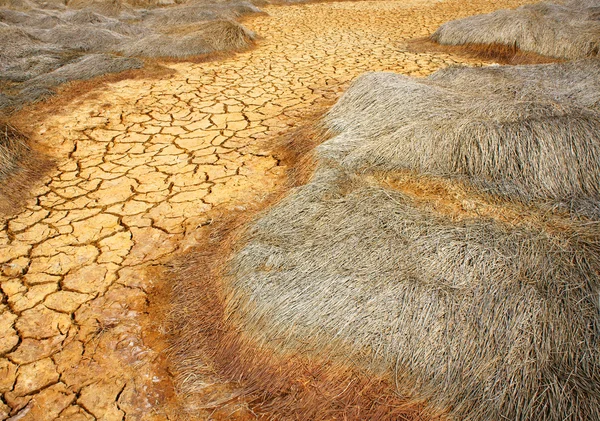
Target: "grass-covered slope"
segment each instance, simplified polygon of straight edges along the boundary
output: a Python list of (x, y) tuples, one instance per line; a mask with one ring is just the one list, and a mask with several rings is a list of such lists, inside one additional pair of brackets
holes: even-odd
[[(222, 374), (244, 382), (251, 391), (269, 390), (271, 405), (278, 409), (283, 396), (293, 396), (299, 408), (317, 394), (327, 396), (327, 387), (318, 388), (321, 373), (346, 379), (346, 390), (333, 381), (331, 406), (314, 420), (345, 416), (361, 419), (413, 419), (498, 420), (591, 421), (600, 418), (600, 355), (599, 330), (600, 256), (597, 205), (600, 176), (599, 157), (598, 61), (521, 67), (459, 68), (444, 70), (422, 80), (388, 73), (369, 74), (357, 79), (323, 120), (333, 136), (315, 149), (317, 166), (312, 179), (267, 211), (238, 238), (228, 267), (212, 278), (192, 259), (177, 281), (174, 316), (185, 334), (174, 342), (174, 354), (180, 375), (192, 380), (196, 369), (194, 352), (209, 350), (216, 361), (226, 361)], [(218, 332), (194, 319), (196, 303), (207, 303), (207, 288), (197, 288), (195, 277), (224, 290), (222, 314), (210, 318)], [(402, 403), (365, 399), (358, 378), (348, 381), (353, 367), (364, 376), (383, 380)], [(319, 367), (314, 379), (296, 383), (280, 375), (314, 365)], [(410, 409), (424, 403), (426, 409), (416, 415)], [(404, 416), (392, 411), (406, 409)]]
[(489, 14), (472, 16), (443, 24), (430, 38), (441, 44), (454, 45), (491, 45), (498, 44), (512, 47), (546, 56), (568, 59), (574, 59), (598, 56), (600, 45), (600, 2), (596, 0), (573, 0), (557, 4), (546, 2), (523, 6), (513, 10), (499, 10)]
[(109, 73), (141, 68), (143, 64), (140, 58), (172, 57), (177, 58), (206, 54), (214, 52), (244, 49), (252, 44), (256, 35), (234, 20), (244, 14), (260, 12), (257, 7), (247, 2), (226, 1), (222, 2), (200, 2), (162, 7), (156, 4), (151, 8), (142, 8), (122, 2), (89, 2), (71, 3), (67, 6), (61, 3), (39, 3), (29, 2), (0, 8), (0, 91), (3, 95), (0, 105), (5, 111), (45, 97), (50, 93), (49, 89), (64, 82), (87, 79)]
[(372, 73), (359, 78), (327, 115), (327, 125), (339, 134), (319, 148), (320, 155), (351, 171), (388, 171), (407, 170), (434, 175), (460, 178), (488, 192), (523, 201), (549, 201), (555, 204), (590, 206), (595, 209), (600, 196), (600, 60), (589, 60), (560, 64), (529, 66), (470, 68), (452, 68), (440, 71), (426, 79), (414, 79), (390, 73)]

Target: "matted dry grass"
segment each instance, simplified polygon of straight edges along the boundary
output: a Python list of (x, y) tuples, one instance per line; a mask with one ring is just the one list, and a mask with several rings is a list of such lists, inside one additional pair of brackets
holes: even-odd
[(528, 64), (538, 64), (562, 62), (564, 60), (556, 58), (544, 56), (528, 51), (523, 51), (513, 45), (491, 44), (480, 44), (472, 43), (456, 45), (439, 44), (428, 37), (413, 40), (409, 42), (407, 46), (409, 51), (417, 53), (430, 52), (458, 55), (480, 60), (493, 61), (499, 64), (519, 65)]
[(38, 181), (52, 166), (52, 161), (42, 153), (31, 147), (28, 137), (16, 128), (4, 121), (0, 121), (0, 214), (9, 214), (17, 210), (29, 196), (27, 194), (31, 185)]
[(484, 15), (477, 15), (445, 23), (431, 36), (432, 40), (440, 44), (449, 45), (465, 45), (471, 50), (481, 50), (481, 45), (501, 45), (527, 52), (532, 52), (544, 56), (566, 59), (574, 59), (598, 56), (600, 45), (600, 3), (596, 0), (571, 0), (569, 1), (553, 3), (545, 2), (520, 7), (515, 10), (500, 10)]
[[(177, 59), (202, 56), (225, 51), (238, 51), (249, 48), (253, 45), (256, 35), (236, 21), (246, 14), (261, 14), (260, 9), (248, 2), (225, 1), (221, 2), (198, 2), (168, 7), (141, 8), (142, 4), (131, 5), (126, 2), (89, 2), (75, 2), (66, 6), (60, 3), (44, 3), (10, 4), (0, 9), (0, 108), (17, 109), (26, 104), (44, 99), (54, 94), (54, 87), (73, 80), (85, 80), (102, 75), (140, 68), (144, 64), (139, 58), (164, 58)], [(152, 6), (152, 2), (147, 2), (145, 6)]]
[(414, 79), (391, 73), (371, 73), (358, 78), (325, 118), (328, 126), (340, 134), (319, 148), (320, 156), (351, 172), (412, 170), (421, 173), (464, 179), (481, 190), (515, 200), (530, 202), (546, 202), (552, 207), (561, 206), (577, 212), (597, 212), (597, 204), (600, 197), (600, 116), (598, 107), (600, 96), (600, 61), (584, 60), (568, 63), (531, 66), (494, 66), (482, 68), (451, 68), (442, 70), (425, 79)]
[[(183, 405), (191, 418), (206, 411), (216, 419), (232, 417), (222, 415), (234, 413), (237, 419), (272, 419), (423, 420), (444, 419), (441, 415), (425, 408), (422, 402), (397, 395), (392, 379), (384, 375), (378, 376), (352, 365), (342, 366), (329, 358), (315, 359), (296, 352), (279, 353), (276, 346), (268, 346), (251, 335), (240, 334), (243, 327), (233, 323), (227, 314), (227, 266), (217, 262), (226, 262), (238, 248), (249, 223), (271, 206), (280, 201), (287, 190), (306, 183), (314, 170), (313, 148), (328, 137), (329, 133), (319, 121), (324, 113), (319, 111), (306, 119), (316, 122), (298, 128), (283, 136), (275, 146), (276, 157), (288, 165), (288, 183), (262, 203), (244, 211), (221, 216), (220, 222), (201, 228), (197, 247), (175, 262), (164, 276), (172, 281), (163, 284), (155, 293), (160, 311), (167, 312), (170, 371), (174, 374), (179, 396), (183, 396)], [(205, 269), (200, 276), (197, 269), (201, 267)], [(220, 397), (216, 401), (211, 398), (216, 394)]]
[(598, 177), (597, 61), (534, 66), (448, 69), (421, 80), (390, 74), (372, 74), (359, 78), (324, 118), (323, 141), (309, 129), (306, 151), (300, 174), (315, 173), (261, 214), (254, 220), (235, 218), (235, 226), (207, 232), (200, 250), (182, 259), (172, 273), (172, 362), (184, 394), (202, 390), (206, 376), (230, 385), (234, 399), (245, 396), (247, 407), (264, 417), (306, 419), (457, 419), (473, 421), (504, 419), (592, 421), (600, 418), (599, 277), (600, 270), (599, 227), (596, 210)]

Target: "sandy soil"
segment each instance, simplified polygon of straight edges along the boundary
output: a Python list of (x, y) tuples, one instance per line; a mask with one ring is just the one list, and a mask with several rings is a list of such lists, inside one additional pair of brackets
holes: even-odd
[(440, 68), (457, 63), (478, 64), (472, 60), (441, 54), (417, 54), (406, 52), (405, 41), (428, 35), (446, 20), (527, 3), (519, 0), (489, 0), (457, 1), (405, 0), (331, 3), (266, 8), (269, 16), (257, 16), (246, 24), (263, 36), (256, 49), (222, 60), (206, 63), (166, 63), (175, 73), (151, 80), (130, 79), (99, 87), (38, 122), (34, 139), (56, 159), (57, 167), (34, 192), (24, 211), (0, 220), (0, 420), (161, 420), (178, 418), (162, 350), (143, 327), (149, 323), (149, 295), (157, 280), (154, 269), (194, 244), (194, 231), (233, 209), (239, 211), (257, 205), (285, 182), (285, 166), (271, 152), (273, 141), (315, 111), (336, 99), (352, 79), (366, 71), (392, 71), (422, 77)]

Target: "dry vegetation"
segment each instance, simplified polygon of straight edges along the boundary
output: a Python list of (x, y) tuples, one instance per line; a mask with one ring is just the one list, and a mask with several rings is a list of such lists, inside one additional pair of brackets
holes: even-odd
[[(230, 417), (218, 409), (240, 398), (240, 414), (279, 419), (465, 420), (476, 421), (507, 419), (590, 421), (600, 419), (599, 217), (600, 183), (600, 61), (589, 59), (553, 65), (447, 69), (421, 80), (390, 73), (373, 73), (360, 77), (319, 123), (295, 134), (284, 146), (283, 160), (297, 162), (290, 175), (294, 188), (287, 196), (266, 200), (259, 220), (247, 219), (261, 209), (245, 209), (244, 215), (233, 213), (220, 225), (199, 227), (200, 242), (209, 246), (182, 259), (170, 274), (171, 359), (182, 393), (204, 395), (205, 406), (191, 410), (208, 410), (217, 419)], [(74, 2), (68, 5), (13, 0), (0, 11), (0, 108), (11, 109), (46, 97), (58, 84), (141, 67), (140, 57), (181, 57), (249, 46), (255, 35), (233, 20), (242, 14), (259, 12), (251, 3), (193, 3), (178, 5)], [(510, 56), (522, 49), (558, 57), (597, 56), (597, 11), (591, 3), (573, 2), (560, 6), (544, 4), (517, 9), (545, 46), (558, 44), (561, 51), (530, 48), (526, 42), (483, 38), (464, 43), (508, 45)], [(26, 136), (5, 122), (0, 125), (0, 204), (17, 200), (25, 182), (39, 175), (48, 165), (28, 144)], [(550, 22), (560, 14), (569, 42), (554, 42)], [(503, 13), (499, 24), (505, 29), (516, 19)], [(494, 34), (480, 17), (485, 34)], [(589, 44), (578, 42), (582, 32)]]
[(239, 50), (250, 46), (255, 35), (234, 20), (244, 14), (260, 12), (258, 8), (249, 2), (224, 2), (197, 2), (167, 7), (142, 8), (124, 3), (83, 3), (79, 4), (45, 3), (41, 4), (30, 2), (0, 9), (0, 107), (5, 109), (18, 108), (27, 103), (39, 100), (53, 93), (52, 88), (60, 84), (75, 80), (84, 80), (109, 73), (115, 73), (142, 67), (143, 63), (139, 58), (171, 57), (176, 58), (201, 55), (224, 50)]
[[(503, 419), (596, 421), (600, 416), (599, 286), (600, 257), (597, 207), (600, 181), (598, 60), (533, 66), (446, 69), (421, 80), (388, 73), (373, 73), (358, 78), (322, 121), (331, 137), (315, 149), (316, 170), (307, 184), (297, 188), (247, 228), (231, 227), (206, 242), (215, 249), (198, 253), (175, 270), (172, 358), (187, 394), (204, 388), (198, 380), (213, 372), (240, 385), (233, 395), (249, 394), (259, 414), (302, 419), (417, 419), (445, 418), (477, 421)], [(226, 269), (210, 264), (231, 253)], [(444, 206), (429, 206), (436, 199)]]
[(32, 180), (36, 180), (50, 167), (51, 161), (45, 156), (31, 147), (27, 136), (11, 125), (4, 121), (0, 121), (0, 214), (4, 214), (13, 210), (19, 206), (26, 196), (22, 191), (26, 190)]
[(599, 110), (600, 88), (600, 62), (594, 59), (553, 65), (472, 68), (451, 68), (440, 71), (423, 81), (389, 73), (368, 74), (359, 79), (330, 112), (327, 119), (330, 129), (342, 133), (319, 148), (321, 156), (336, 162), (345, 170), (359, 172), (369, 169), (389, 171), (412, 170), (421, 173), (462, 178), (487, 192), (522, 201), (544, 201), (550, 205), (596, 212), (600, 193), (600, 117)]
[[(256, 35), (235, 20), (243, 15), (261, 12), (253, 3), (241, 1), (197, 1), (180, 4), (169, 2), (140, 2), (104, 1), (42, 2), (14, 0), (0, 2), (0, 117), (10, 115), (24, 106), (47, 98), (55, 94), (55, 88), (68, 82), (92, 79), (103, 75), (143, 68), (145, 58), (147, 67), (157, 67), (149, 58), (181, 58), (204, 55), (216, 52), (240, 50), (250, 47)], [(1, 202), (4, 210), (17, 197), (25, 196), (20, 192), (27, 181), (33, 182), (37, 177), (23, 178), (17, 170), (21, 166), (26, 166), (22, 150), (28, 143), (25, 136), (20, 136), (18, 144), (13, 141), (3, 141), (0, 168)], [(33, 165), (39, 169), (34, 172), (40, 176), (48, 161), (39, 157), (45, 164)]]
[(446, 45), (466, 45), (478, 50), (483, 45), (501, 45), (556, 58), (574, 59), (598, 56), (600, 47), (600, 2), (596, 0), (570, 0), (562, 2), (552, 3), (544, 2), (520, 7), (515, 10), (499, 10), (489, 14), (473, 16), (445, 23), (430, 37), (433, 41)]

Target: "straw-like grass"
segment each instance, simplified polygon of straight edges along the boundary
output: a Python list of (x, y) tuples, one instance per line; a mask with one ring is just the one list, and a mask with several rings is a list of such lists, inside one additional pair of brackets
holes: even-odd
[(44, 30), (30, 31), (37, 39), (52, 45), (76, 51), (89, 52), (101, 52), (114, 51), (119, 45), (127, 40), (124, 36), (110, 30), (98, 27), (92, 24), (84, 24), (80, 25), (63, 25), (57, 26), (51, 29)]
[[(445, 69), (423, 80), (386, 73), (367, 74), (355, 82), (322, 121), (332, 137), (315, 149), (317, 168), (307, 185), (298, 188), (238, 233), (208, 241), (174, 273), (171, 320), (176, 328), (172, 353), (175, 374), (186, 392), (202, 389), (201, 376), (208, 373), (234, 385), (270, 417), (312, 419), (415, 419), (580, 421), (600, 420), (600, 247), (600, 225), (597, 212), (599, 176), (598, 61), (532, 66)], [(367, 393), (357, 400), (355, 387), (367, 378), (379, 385), (379, 396), (397, 396), (393, 403)], [(315, 377), (306, 376), (306, 367), (317, 367)], [(305, 412), (308, 405), (319, 409), (314, 413)], [(442, 186), (461, 185), (454, 191)]]
[(27, 142), (27, 138), (21, 133), (13, 127), (7, 124), (3, 123), (0, 126), (0, 180), (3, 180), (13, 173), (17, 170), (19, 159), (28, 153), (29, 149)]
[(560, 4), (549, 3), (545, 2), (523, 6), (515, 10), (500, 10), (484, 15), (473, 16), (445, 23), (430, 37), (439, 44), (458, 45), (496, 44), (512, 46), (524, 51), (529, 51), (546, 56), (569, 59), (592, 57), (598, 56), (600, 47), (600, 23), (599, 17), (600, 3), (596, 0), (575, 0)]
[(28, 137), (17, 129), (4, 121), (0, 121), (0, 214), (8, 214), (16, 209), (28, 198), (27, 193), (29, 187), (38, 180), (49, 168), (51, 164), (48, 158), (31, 147)]
[(315, 180), (270, 211), (248, 234), (248, 244), (235, 256), (231, 269), (232, 278), (226, 318), (237, 321), (247, 336), (278, 351), (325, 356), (345, 364), (352, 363), (372, 369), (373, 375), (388, 374), (400, 395), (427, 401), (434, 410), (465, 420), (525, 419), (530, 420), (594, 420), (600, 416), (600, 353), (597, 346), (599, 269), (596, 225), (571, 238), (542, 231), (512, 227), (480, 219), (468, 219), (459, 223), (421, 209), (399, 193), (366, 183), (329, 179), (331, 174), (321, 173)]
[(85, 80), (110, 73), (118, 73), (126, 70), (135, 69), (139, 69), (144, 65), (140, 59), (122, 57), (105, 54), (89, 54), (75, 60), (51, 72), (39, 76), (28, 81), (22, 86), (29, 87), (53, 87), (68, 82), (76, 80)]
[(453, 68), (440, 71), (425, 79), (414, 79), (391, 73), (369, 73), (357, 79), (326, 117), (329, 127), (339, 134), (319, 148), (321, 156), (334, 160), (345, 169), (356, 171), (382, 170), (386, 171), (403, 170), (465, 179), (488, 192), (523, 201), (548, 201), (555, 205), (587, 207), (595, 209), (600, 198), (600, 61), (588, 60), (569, 63), (532, 66), (496, 66), (476, 69)]
[[(8, 8), (0, 8), (0, 80), (9, 81), (2, 86), (2, 92), (10, 101), (1, 101), (0, 105), (7, 110), (17, 109), (30, 101), (36, 101), (46, 96), (47, 89), (42, 96), (34, 94), (55, 85), (57, 81), (83, 80), (108, 73), (140, 68), (140, 60), (123, 60), (119, 55), (134, 57), (165, 58), (181, 58), (204, 55), (225, 51), (235, 51), (251, 47), (256, 35), (238, 23), (234, 19), (249, 13), (257, 13), (261, 10), (249, 2), (229, 1), (202, 1), (168, 7), (157, 7), (157, 2), (88, 1), (72, 1), (66, 6), (60, 2), (50, 3), (5, 4)], [(139, 8), (144, 5), (152, 7), (148, 9)]]
[(255, 38), (255, 34), (236, 22), (231, 20), (207, 21), (200, 25), (196, 25), (191, 32), (183, 34), (155, 34), (147, 36), (136, 41), (122, 45), (121, 52), (128, 56), (163, 57), (179, 58), (210, 53), (223, 50), (237, 50), (249, 47)]

